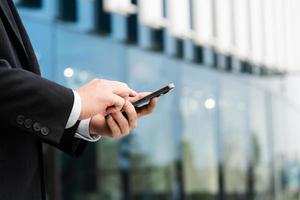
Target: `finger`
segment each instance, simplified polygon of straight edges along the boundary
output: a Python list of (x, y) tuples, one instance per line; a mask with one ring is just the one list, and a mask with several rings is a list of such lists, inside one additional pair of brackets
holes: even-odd
[(136, 128), (137, 124), (137, 120), (138, 118), (137, 113), (133, 105), (128, 101), (126, 101), (125, 106), (124, 104), (123, 110), (126, 114), (128, 122), (129, 122), (129, 128), (132, 129)]
[(116, 81), (111, 81), (112, 88), (113, 92), (114, 93), (122, 97), (133, 97), (137, 95), (137, 92), (128, 87), (129, 86), (125, 83), (120, 82)]
[(137, 113), (139, 118), (144, 116), (147, 115), (151, 114), (154, 110), (157, 104), (157, 98), (154, 98), (150, 100), (150, 103), (138, 109)]
[(152, 92), (140, 92), (142, 93), (138, 93), (135, 97), (129, 97), (129, 101), (132, 103), (133, 103), (143, 98), (151, 93)]
[(127, 101), (123, 98), (117, 95), (114, 95), (114, 93), (111, 97), (111, 102), (109, 108), (106, 110), (107, 114), (111, 114), (112, 113), (121, 111), (121, 110), (125, 104), (126, 102)]
[(106, 119), (107, 123), (108, 126), (111, 131), (112, 137), (119, 137), (117, 138), (121, 137), (121, 131), (119, 127), (115, 121), (112, 116), (109, 115)]
[(130, 129), (129, 124), (127, 120), (121, 112), (119, 112), (111, 114), (114, 120), (117, 124), (117, 125), (121, 131), (121, 135), (125, 135), (129, 133), (130, 131)]

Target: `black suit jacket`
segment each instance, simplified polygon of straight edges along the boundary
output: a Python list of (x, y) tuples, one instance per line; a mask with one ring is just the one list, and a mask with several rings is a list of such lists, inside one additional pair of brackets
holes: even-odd
[(50, 144), (72, 155), (77, 156), (83, 152), (86, 142), (74, 137), (77, 126), (64, 130), (73, 105), (74, 97), (71, 89), (67, 88), (45, 79), (41, 78), (38, 63), (28, 37), (12, 0), (0, 0), (0, 105), (0, 200), (37, 199), (45, 199), (43, 176), (43, 167), (42, 142)]

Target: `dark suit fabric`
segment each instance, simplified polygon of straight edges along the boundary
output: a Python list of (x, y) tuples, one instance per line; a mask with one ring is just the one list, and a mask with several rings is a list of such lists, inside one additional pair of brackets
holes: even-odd
[(74, 156), (80, 156), (87, 143), (74, 137), (75, 132), (78, 125), (66, 130), (65, 127), (73, 105), (74, 97), (71, 89), (65, 87), (45, 79), (40, 76), (40, 69), (29, 39), (23, 26), (12, 0), (0, 0), (0, 110), (0, 200), (37, 199), (45, 199), (43, 172), (43, 166), (42, 143), (44, 142), (56, 147)]

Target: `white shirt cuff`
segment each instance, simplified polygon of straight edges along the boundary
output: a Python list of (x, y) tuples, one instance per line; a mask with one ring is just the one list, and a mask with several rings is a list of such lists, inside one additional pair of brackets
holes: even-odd
[(75, 125), (75, 124), (78, 120), (80, 116), (81, 110), (81, 98), (79, 94), (74, 89), (73, 91), (74, 97), (74, 101), (73, 105), (69, 118), (65, 127), (66, 129), (71, 127)]
[(76, 132), (75, 137), (81, 139), (85, 140), (89, 142), (96, 142), (100, 140), (101, 136), (91, 136), (89, 130), (90, 119), (91, 121), (90, 117), (89, 119), (87, 119), (80, 121), (79, 125), (77, 129), (77, 134)]

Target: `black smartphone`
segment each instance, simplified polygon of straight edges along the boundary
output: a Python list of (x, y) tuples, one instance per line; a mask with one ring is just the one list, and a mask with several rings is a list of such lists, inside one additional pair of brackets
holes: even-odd
[(166, 86), (154, 92), (153, 92), (145, 97), (133, 103), (133, 105), (135, 108), (139, 108), (145, 105), (147, 105), (152, 98), (159, 97), (164, 95), (171, 91), (171, 90), (175, 88), (175, 85), (172, 83), (171, 83)]

